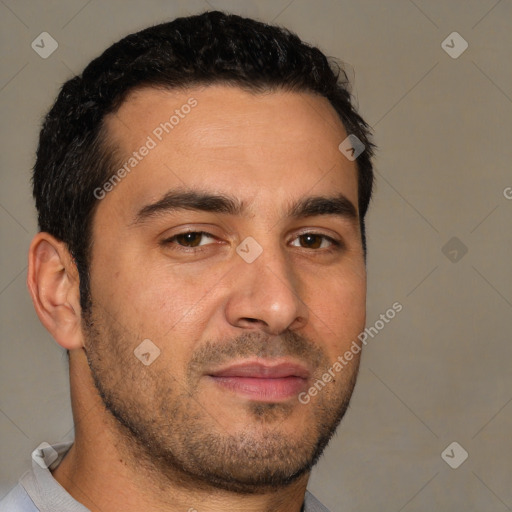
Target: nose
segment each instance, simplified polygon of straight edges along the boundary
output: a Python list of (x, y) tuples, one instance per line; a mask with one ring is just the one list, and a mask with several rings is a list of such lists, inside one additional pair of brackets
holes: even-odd
[(308, 308), (301, 297), (300, 280), (283, 254), (275, 250), (271, 255), (269, 250), (265, 250), (253, 263), (248, 263), (240, 259), (234, 272), (230, 273), (232, 279), (231, 290), (226, 306), (225, 312), (227, 320), (232, 326), (244, 329), (254, 330), (258, 329), (270, 335), (279, 335), (288, 329), (296, 330), (307, 324), (308, 318)]

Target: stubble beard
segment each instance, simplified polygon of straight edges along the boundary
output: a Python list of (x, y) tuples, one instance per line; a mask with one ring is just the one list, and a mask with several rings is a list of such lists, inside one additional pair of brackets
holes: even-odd
[[(287, 487), (309, 472), (317, 462), (347, 410), (356, 380), (359, 360), (354, 360), (351, 369), (344, 367), (345, 377), (341, 386), (327, 385), (307, 406), (298, 402), (272, 403), (246, 402), (245, 411), (252, 421), (243, 432), (228, 433), (210, 411), (193, 384), (194, 369), (206, 362), (254, 355), (265, 356), (291, 355), (310, 362), (316, 370), (313, 382), (330, 366), (326, 355), (314, 344), (293, 332), (284, 335), (274, 344), (268, 343), (268, 337), (257, 333), (248, 334), (228, 341), (206, 343), (193, 357), (188, 369), (186, 382), (179, 382), (155, 364), (146, 367), (132, 354), (138, 338), (120, 330), (106, 314), (100, 315), (94, 306), (84, 319), (83, 329), (86, 340), (86, 355), (94, 384), (112, 420), (124, 455), (136, 471), (155, 475), (162, 489), (172, 481), (185, 488), (210, 490), (214, 488), (244, 494), (259, 494)], [(302, 431), (292, 435), (282, 426), (298, 406), (312, 419)]]

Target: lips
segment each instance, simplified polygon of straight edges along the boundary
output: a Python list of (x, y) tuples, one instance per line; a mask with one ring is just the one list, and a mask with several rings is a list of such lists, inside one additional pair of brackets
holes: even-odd
[(287, 400), (297, 395), (306, 388), (310, 372), (305, 366), (292, 362), (283, 362), (276, 364), (260, 362), (243, 362), (209, 372), (208, 376), (219, 386), (234, 393), (253, 400), (265, 402), (275, 402)]

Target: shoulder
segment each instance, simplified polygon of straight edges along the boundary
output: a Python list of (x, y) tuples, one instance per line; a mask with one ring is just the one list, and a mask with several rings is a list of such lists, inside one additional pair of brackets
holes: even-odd
[(0, 501), (0, 512), (39, 512), (39, 509), (36, 507), (24, 488), (19, 483)]

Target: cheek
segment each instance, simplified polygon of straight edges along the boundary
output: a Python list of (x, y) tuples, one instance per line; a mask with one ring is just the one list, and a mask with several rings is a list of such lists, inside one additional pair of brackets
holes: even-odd
[(143, 374), (146, 368), (140, 365), (132, 356), (133, 352), (145, 339), (149, 339), (160, 351), (159, 356), (151, 366), (152, 370), (170, 372), (175, 380), (185, 386), (186, 378), (184, 371), (193, 353), (201, 339), (214, 312), (213, 289), (220, 278), (210, 280), (207, 276), (195, 276), (164, 266), (157, 268), (147, 264), (139, 267), (120, 261), (122, 268), (113, 273), (101, 272), (103, 279), (99, 280), (99, 275), (94, 276), (96, 285), (92, 297), (94, 302), (100, 305), (106, 320), (115, 326), (124, 337), (120, 342), (126, 358)]
[(320, 339), (330, 340), (328, 351), (335, 357), (346, 349), (364, 328), (366, 317), (366, 279), (364, 270), (358, 272), (331, 274), (328, 279), (319, 280), (315, 279), (314, 283), (310, 283), (307, 304), (310, 311), (309, 320), (315, 327), (315, 331), (319, 333)]
[(191, 342), (199, 338), (208, 320), (212, 316), (213, 300), (216, 288), (222, 280), (222, 273), (213, 271), (199, 271), (196, 267), (176, 266), (159, 263), (154, 265), (147, 261), (139, 264), (125, 260), (120, 262), (122, 267), (108, 282), (102, 281), (99, 293), (107, 297), (111, 306), (122, 318), (123, 323), (147, 337), (166, 345), (169, 339), (179, 339), (184, 336)]

